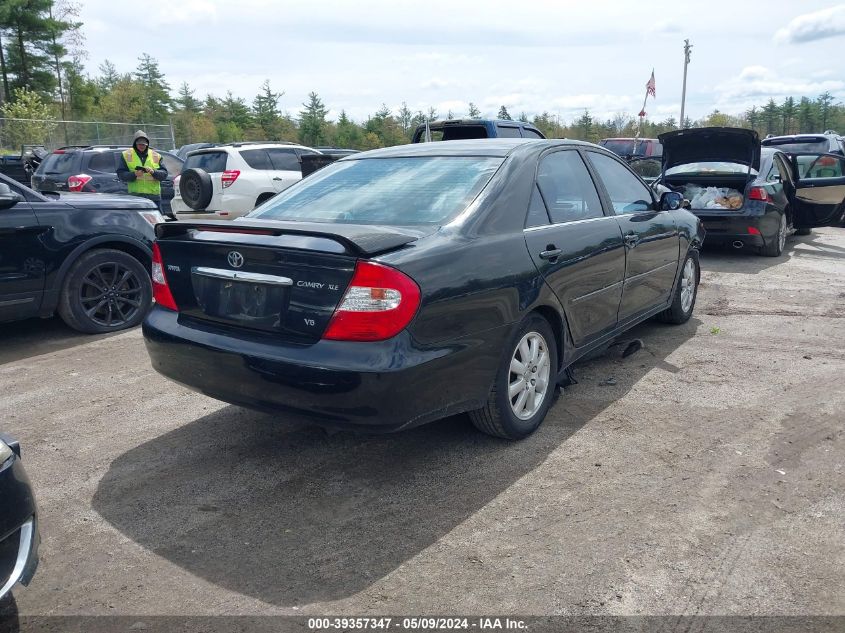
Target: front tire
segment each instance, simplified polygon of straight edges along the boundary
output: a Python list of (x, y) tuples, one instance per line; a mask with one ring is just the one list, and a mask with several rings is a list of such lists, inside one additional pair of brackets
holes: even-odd
[(558, 368), (556, 339), (551, 327), (544, 318), (536, 314), (531, 314), (523, 322), (509, 341), (506, 353), (499, 368), (486, 404), (481, 409), (470, 412), (470, 417), (476, 428), (489, 435), (514, 440), (521, 439), (533, 433), (541, 424), (553, 402)]
[(83, 254), (71, 267), (66, 276), (59, 301), (58, 312), (67, 325), (83, 333), (104, 333), (122, 330), (138, 325), (147, 313), (152, 301), (152, 289), (150, 277), (145, 267), (136, 259), (127, 253), (112, 249), (97, 249)]
[(682, 267), (681, 275), (676, 286), (671, 306), (659, 314), (659, 318), (662, 322), (674, 324), (682, 324), (689, 320), (694, 310), (700, 277), (700, 268), (698, 251), (690, 249)]

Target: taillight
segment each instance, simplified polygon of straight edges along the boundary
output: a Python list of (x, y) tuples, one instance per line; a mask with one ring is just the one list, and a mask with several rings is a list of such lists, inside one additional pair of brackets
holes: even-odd
[(836, 165), (837, 161), (834, 157), (823, 156), (818, 159), (818, 166), (832, 166)]
[(178, 187), (180, 181), (181, 175), (178, 175), (173, 178), (173, 183), (174, 187)]
[(756, 186), (750, 188), (747, 195), (748, 199), (762, 201), (766, 201), (769, 199), (765, 188)]
[(166, 278), (162, 256), (157, 242), (154, 242), (151, 274), (153, 289), (153, 298), (157, 304), (174, 311), (179, 311), (174, 299)]
[(414, 281), (402, 272), (384, 265), (358, 260), (353, 277), (323, 336), (324, 339), (355, 341), (376, 341), (391, 338), (404, 329), (415, 315), (420, 303), (420, 289)]
[(750, 226), (746, 228), (748, 229), (747, 230), (750, 235), (761, 235), (761, 234), (760, 230), (755, 227), (751, 226)]
[(78, 192), (83, 191), (85, 186), (88, 182), (92, 180), (92, 176), (85, 174), (78, 174), (80, 175), (70, 176), (67, 182), (69, 191)]
[(57, 149), (59, 150), (55, 150), (51, 153), (59, 155), (67, 153), (66, 152), (65, 150)]
[(240, 174), (240, 170), (227, 170), (222, 173), (221, 178), (222, 188), (227, 188), (233, 184), (236, 181)]

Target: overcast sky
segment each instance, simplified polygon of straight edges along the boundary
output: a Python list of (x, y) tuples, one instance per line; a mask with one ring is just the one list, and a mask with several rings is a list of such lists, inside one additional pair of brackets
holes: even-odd
[(511, 114), (549, 112), (568, 122), (588, 109), (600, 118), (639, 111), (652, 68), (655, 72), (657, 99), (645, 107), (651, 118), (679, 117), (685, 37), (694, 45), (688, 75), (687, 114), (696, 119), (716, 109), (734, 114), (773, 98), (829, 93), (845, 101), (845, 4), (807, 0), (669, 0), (525, 0), (521, 2), (441, 0), (314, 0), (305, 3), (280, 0), (181, 0), (153, 2), (119, 0), (80, 0), (89, 56), (85, 64), (92, 75), (106, 58), (121, 72), (133, 71), (142, 51), (156, 57), (174, 92), (186, 80), (202, 99), (208, 92), (222, 97), (228, 89), (250, 103), (266, 78), (276, 92), (285, 91), (279, 107), (295, 117), (310, 91), (318, 92), (334, 119), (342, 109), (359, 122), (385, 104), (395, 112), (404, 100), (413, 111), (435, 107), (442, 118), (450, 109), (455, 116), (465, 115), (470, 101), (491, 117), (503, 103)]

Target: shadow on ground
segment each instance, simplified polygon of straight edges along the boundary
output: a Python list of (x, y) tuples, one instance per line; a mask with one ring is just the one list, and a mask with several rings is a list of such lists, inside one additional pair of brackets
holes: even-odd
[(0, 331), (0, 365), (66, 349), (120, 334), (120, 332), (96, 335), (85, 334), (76, 331), (67, 326), (58, 316), (47, 319), (32, 319), (4, 324)]
[(704, 271), (731, 273), (757, 274), (774, 266), (781, 265), (793, 258), (819, 258), (838, 259), (845, 258), (845, 249), (825, 242), (824, 237), (815, 232), (807, 236), (800, 236), (794, 235), (788, 238), (783, 254), (778, 257), (769, 257), (763, 256), (750, 249), (735, 249), (728, 245), (707, 245), (705, 237), (705, 246), (702, 253), (702, 267)]
[(94, 509), (133, 541), (209, 582), (280, 606), (342, 599), (365, 589), (429, 547), (528, 474), (654, 367), (671, 367), (665, 357), (694, 334), (699, 322), (694, 320), (680, 327), (642, 324), (625, 338), (642, 338), (646, 348), (626, 359), (605, 357), (590, 361), (600, 373), (625, 363), (624, 380), (609, 394), (600, 389), (597, 399), (560, 398), (539, 431), (521, 443), (499, 440), (477, 433), (466, 416), (456, 416), (413, 430), (383, 437), (341, 432), (331, 434), (311, 426), (293, 427), (269, 416), (235, 407), (225, 407), (133, 449), (113, 460), (93, 499)]

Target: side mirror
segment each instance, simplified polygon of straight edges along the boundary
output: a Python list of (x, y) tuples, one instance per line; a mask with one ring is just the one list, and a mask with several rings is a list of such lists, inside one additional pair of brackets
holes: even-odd
[(668, 191), (661, 195), (659, 207), (661, 211), (666, 210), (675, 210), (681, 208), (683, 201), (683, 196), (680, 192)]
[(12, 191), (8, 185), (4, 183), (0, 183), (0, 210), (10, 208), (19, 202), (21, 198), (17, 193)]

